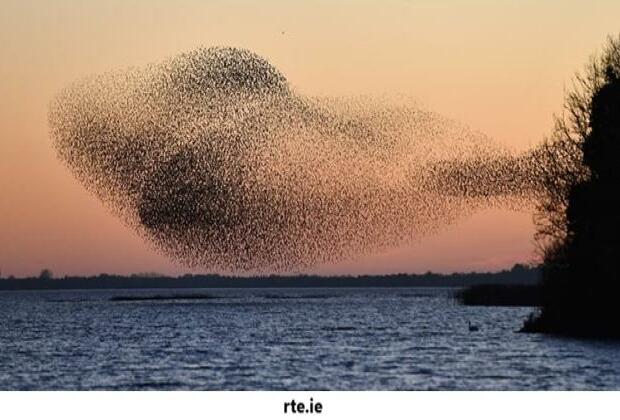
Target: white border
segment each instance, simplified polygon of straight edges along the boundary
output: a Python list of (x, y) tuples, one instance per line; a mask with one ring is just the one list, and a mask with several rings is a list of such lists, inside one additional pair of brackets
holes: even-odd
[[(282, 419), (286, 418), (349, 419), (473, 419), (477, 420), (584, 419), (618, 419), (617, 409), (620, 396), (618, 392), (359, 392), (305, 392), (0, 392), (0, 411), (2, 419), (89, 420), (146, 419), (151, 420), (204, 419)], [(323, 412), (319, 414), (283, 414), (284, 403), (291, 400), (307, 402), (311, 399), (323, 404)]]

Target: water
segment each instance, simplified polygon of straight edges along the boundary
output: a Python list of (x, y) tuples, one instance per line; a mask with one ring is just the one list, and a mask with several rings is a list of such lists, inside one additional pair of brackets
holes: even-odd
[[(0, 389), (181, 389), (212, 390), (269, 389), (409, 390), (420, 389), (468, 390), (601, 389), (620, 389), (620, 342), (588, 341), (515, 333), (531, 309), (464, 307), (451, 300), (452, 289), (219, 289), (214, 290), (189, 290), (0, 292)], [(215, 299), (194, 299), (127, 301), (110, 301), (112, 296), (209, 294)], [(469, 333), (467, 320), (481, 326), (480, 332)]]

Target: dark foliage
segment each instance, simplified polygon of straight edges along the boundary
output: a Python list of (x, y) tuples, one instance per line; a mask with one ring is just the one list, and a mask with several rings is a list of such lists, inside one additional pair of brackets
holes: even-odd
[(541, 290), (540, 286), (534, 285), (519, 285), (485, 284), (483, 285), (476, 285), (465, 288), (456, 293), (457, 300), (463, 304), (469, 306), (539, 306), (541, 303)]
[[(565, 139), (569, 137), (568, 133), (581, 138), (579, 145), (582, 169), (574, 172), (571, 180), (560, 194), (547, 202), (566, 203), (542, 209), (544, 220), (560, 221), (553, 237), (546, 235), (549, 239), (544, 247), (543, 284), (543, 300), (540, 316), (529, 318), (524, 327), (524, 331), (547, 332), (579, 336), (620, 337), (620, 306), (616, 303), (620, 293), (618, 265), (620, 254), (620, 203), (617, 195), (620, 173), (618, 162), (620, 155), (620, 39), (610, 39), (603, 55), (593, 60), (585, 76), (579, 79), (582, 83), (580, 91), (570, 94), (567, 107), (571, 116), (577, 116), (579, 129), (565, 131)], [(547, 195), (552, 196), (555, 192), (551, 191)]]

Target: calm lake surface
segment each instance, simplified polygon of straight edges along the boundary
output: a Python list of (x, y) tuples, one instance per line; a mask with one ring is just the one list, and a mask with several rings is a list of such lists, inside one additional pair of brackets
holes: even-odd
[[(458, 390), (620, 389), (620, 342), (589, 341), (516, 333), (531, 309), (464, 307), (451, 300), (452, 289), (403, 289), (257, 289), (65, 291), (0, 292), (0, 389), (26, 389), (219, 390), (287, 389), (390, 390)], [(157, 295), (210, 295), (213, 299), (109, 300), (115, 296), (153, 296)], [(480, 332), (468, 332), (467, 320), (480, 326)]]

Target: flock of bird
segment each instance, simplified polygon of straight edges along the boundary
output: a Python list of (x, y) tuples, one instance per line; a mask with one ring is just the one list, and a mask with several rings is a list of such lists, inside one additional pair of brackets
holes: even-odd
[(159, 64), (87, 78), (70, 85), (53, 99), (49, 113), (50, 132), (58, 155), (80, 182), (128, 225), (166, 255), (190, 267), (223, 272), (279, 272), (304, 269), (320, 263), (337, 262), (419, 240), (480, 209), (491, 206), (530, 206), (540, 189), (535, 153), (516, 155), (466, 126), (403, 100), (360, 98), (315, 98), (298, 93), (272, 64), (250, 51), (232, 48), (208, 48), (178, 55)]

